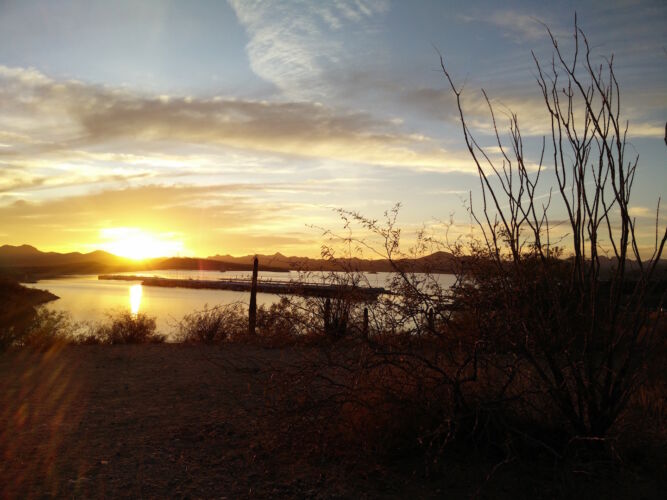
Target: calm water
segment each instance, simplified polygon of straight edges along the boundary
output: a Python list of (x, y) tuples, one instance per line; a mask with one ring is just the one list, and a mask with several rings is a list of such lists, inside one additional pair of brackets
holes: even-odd
[[(177, 323), (186, 314), (208, 307), (238, 302), (249, 304), (249, 293), (224, 290), (191, 289), (179, 288), (145, 287), (138, 282), (97, 280), (97, 275), (83, 275), (56, 279), (44, 280), (30, 286), (48, 290), (61, 298), (48, 304), (49, 309), (68, 311), (75, 321), (87, 321), (94, 322), (104, 320), (109, 312), (122, 310), (134, 313), (144, 313), (157, 318), (158, 331), (171, 336), (177, 332)], [(216, 280), (222, 278), (250, 278), (251, 272), (184, 271), (164, 270), (145, 273), (130, 272), (122, 274), (166, 277), (170, 278)], [(298, 272), (282, 273), (259, 272), (260, 279), (286, 280), (300, 280)], [(390, 273), (365, 274), (370, 286), (384, 287), (391, 277)], [(258, 305), (275, 303), (280, 299), (278, 295), (259, 293), (257, 297)], [(438, 275), (439, 282), (444, 286), (450, 286), (454, 281), (453, 275)], [(307, 281), (322, 282), (323, 276), (318, 273), (311, 273)]]

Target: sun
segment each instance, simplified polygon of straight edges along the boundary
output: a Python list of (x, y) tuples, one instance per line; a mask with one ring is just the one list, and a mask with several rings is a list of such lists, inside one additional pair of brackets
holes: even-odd
[(119, 227), (121, 228), (107, 228), (100, 230), (100, 238), (103, 242), (100, 247), (106, 251), (115, 255), (135, 260), (142, 260), (150, 258), (175, 256), (183, 253), (184, 247), (183, 242), (170, 233), (164, 234), (156, 234), (136, 228)]

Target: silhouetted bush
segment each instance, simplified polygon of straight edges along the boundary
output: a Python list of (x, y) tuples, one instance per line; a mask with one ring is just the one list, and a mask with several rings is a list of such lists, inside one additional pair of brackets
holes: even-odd
[(322, 336), (323, 330), (321, 315), (313, 312), (311, 299), (282, 297), (280, 301), (267, 306), (262, 304), (257, 310), (256, 335), (248, 335), (248, 305), (241, 303), (217, 306), (186, 314), (178, 324), (177, 341), (191, 343), (245, 342), (274, 347), (284, 346)]
[(207, 306), (202, 310), (185, 315), (178, 325), (179, 329), (177, 340), (182, 342), (197, 343), (213, 343), (234, 340), (242, 337), (247, 334), (247, 307), (239, 303), (209, 308)]
[(298, 297), (282, 297), (280, 301), (267, 306), (263, 305), (258, 309), (257, 324), (258, 340), (265, 345), (276, 347), (285, 346), (306, 341), (310, 341), (322, 334), (322, 328), (318, 314), (311, 309), (311, 301)]
[[(571, 436), (604, 439), (639, 386), (642, 371), (652, 360), (656, 345), (660, 340), (657, 318), (650, 314), (649, 302), (660, 305), (665, 291), (656, 291), (657, 270), (667, 239), (667, 230), (661, 235), (656, 221), (654, 249), (642, 254), (639, 249), (642, 244), (630, 202), (639, 157), (626, 151), (627, 126), (619, 108), (620, 90), (611, 57), (599, 65), (591, 63), (589, 42), (575, 20), (573, 58), (567, 58), (550, 31), (554, 59), (544, 66), (535, 58), (538, 83), (549, 118), (551, 138), (543, 143), (535, 171), (528, 167), (530, 160), (525, 156), (518, 117), (511, 113), (506, 134), (499, 128), (491, 100), (483, 93), (488, 108), (495, 146), (501, 153), (498, 158), (489, 156), (474, 136), (467, 121), (462, 98), (463, 87), (457, 88), (441, 60), (443, 72), (455, 97), (466, 144), (482, 188), (482, 204), (468, 207), (480, 236), (465, 246), (458, 244), (455, 253), (470, 253), (460, 270), (455, 303), (477, 321), (484, 342), (492, 352), (521, 360), (523, 373), (531, 374), (533, 390), (542, 392), (545, 407), (555, 407), (566, 422)], [(552, 185), (544, 186), (545, 156), (552, 156)], [(560, 204), (567, 233), (555, 223), (554, 204)], [(549, 202), (539, 203), (537, 192), (549, 192)], [(563, 259), (563, 244), (571, 256)]]
[(32, 307), (22, 308), (19, 310), (12, 310), (12, 319), (6, 318), (2, 318), (2, 323), (0, 326), (0, 352), (2, 352), (14, 345), (16, 341), (20, 338), (22, 330), (21, 328), (16, 326), (15, 321), (19, 315), (24, 317), (19, 318), (21, 323), (27, 322), (35, 313)]
[(13, 280), (0, 277), (0, 352), (10, 347), (20, 344), (30, 328), (34, 328), (38, 306), (57, 297), (47, 291), (25, 287)]
[(67, 312), (51, 310), (44, 307), (40, 307), (21, 337), (16, 343), (17, 346), (35, 348), (37, 349), (48, 348), (55, 345), (63, 345), (72, 343), (75, 338), (75, 332), (78, 327), (72, 320), (70, 315)]
[(101, 343), (116, 344), (134, 344), (161, 343), (166, 340), (166, 336), (156, 333), (156, 319), (145, 314), (141, 313), (135, 315), (129, 312), (110, 313), (107, 322), (98, 326), (95, 332), (84, 338), (89, 343), (95, 343), (93, 339), (96, 337), (99, 338)]

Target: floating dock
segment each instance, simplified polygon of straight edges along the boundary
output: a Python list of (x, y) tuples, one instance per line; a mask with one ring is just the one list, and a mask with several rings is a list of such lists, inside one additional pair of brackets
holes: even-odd
[[(335, 298), (342, 297), (361, 301), (376, 300), (379, 295), (389, 293), (385, 288), (337, 284), (315, 283), (274, 280), (261, 280), (257, 281), (257, 293), (263, 293), (283, 295), (289, 294), (294, 295)], [(209, 280), (179, 279), (130, 275), (99, 275), (98, 280), (139, 281), (144, 286), (175, 288), (208, 289), (228, 290), (250, 292), (252, 285), (251, 279), (229, 279)]]

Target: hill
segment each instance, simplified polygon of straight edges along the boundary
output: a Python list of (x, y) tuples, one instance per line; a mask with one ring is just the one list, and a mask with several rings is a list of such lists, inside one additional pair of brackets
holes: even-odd
[[(453, 256), (446, 252), (435, 252), (433, 254), (415, 259), (399, 259), (393, 262), (386, 259), (369, 259), (351, 258), (329, 259), (314, 259), (307, 257), (287, 257), (280, 253), (269, 255), (257, 255), (261, 268), (264, 269), (268, 266), (286, 270), (309, 271), (347, 271), (370, 272), (393, 272), (398, 268), (408, 271), (440, 273), (450, 273), (453, 269)], [(207, 258), (228, 264), (251, 265), (254, 256), (250, 255), (239, 257), (228, 255), (215, 255)]]
[(25, 287), (14, 281), (9, 279), (0, 278), (0, 352), (11, 344), (14, 340), (15, 330), (19, 331), (28, 326), (35, 316), (36, 312), (36, 307), (47, 302), (58, 299), (57, 296), (45, 290), (29, 288)]
[(0, 247), (0, 267), (55, 266), (61, 266), (74, 264), (78, 264), (84, 262), (96, 262), (101, 264), (114, 265), (130, 262), (128, 259), (121, 258), (107, 252), (98, 250), (88, 253), (73, 252), (69, 253), (43, 252), (32, 246), (28, 245), (13, 246), (11, 245), (4, 245)]
[[(246, 262), (225, 262), (214, 259), (190, 258), (173, 257), (165, 259), (153, 259), (144, 266), (148, 270), (162, 270), (167, 269), (190, 270), (221, 271), (221, 272), (230, 271), (252, 271), (253, 265), (252, 258)], [(271, 265), (262, 265), (261, 269), (265, 271), (282, 272), (287, 270), (283, 268)]]
[[(236, 257), (229, 255), (217, 255), (206, 258), (163, 257), (139, 261), (124, 258), (99, 250), (88, 253), (74, 252), (69, 253), (43, 252), (30, 245), (2, 245), (0, 249), (0, 274), (24, 281), (28, 281), (61, 275), (109, 273), (128, 271), (142, 271), (166, 269), (193, 270), (240, 271), (252, 270), (254, 255)], [(302, 271), (348, 271), (371, 272), (394, 272), (397, 266), (405, 270), (420, 272), (447, 273), (452, 272), (452, 255), (445, 252), (438, 252), (418, 259), (400, 259), (394, 262), (384, 259), (315, 259), (307, 257), (286, 256), (280, 253), (264, 255), (258, 255), (261, 269), (265, 271), (282, 272), (291, 270)]]
[(89, 253), (73, 252), (69, 253), (43, 252), (32, 246), (28, 245), (13, 246), (4, 244), (0, 249), (0, 275), (9, 277), (23, 281), (31, 281), (60, 275), (83, 274), (93, 274), (101, 272), (115, 272), (137, 268), (137, 263), (114, 255), (107, 252), (97, 250)]
[[(150, 259), (143, 261), (136, 261), (120, 257), (104, 251), (95, 251), (88, 253), (73, 252), (69, 253), (43, 252), (32, 246), (26, 245), (15, 246), (3, 244), (0, 248), (0, 275), (25, 282), (65, 275), (84, 274), (105, 274), (128, 271), (143, 271), (173, 269), (184, 270), (248, 271), (252, 269), (252, 256), (249, 260), (236, 262), (224, 262), (208, 259), (175, 257)], [(273, 266), (267, 263), (262, 265), (262, 269), (268, 271), (285, 271), (282, 267)]]

